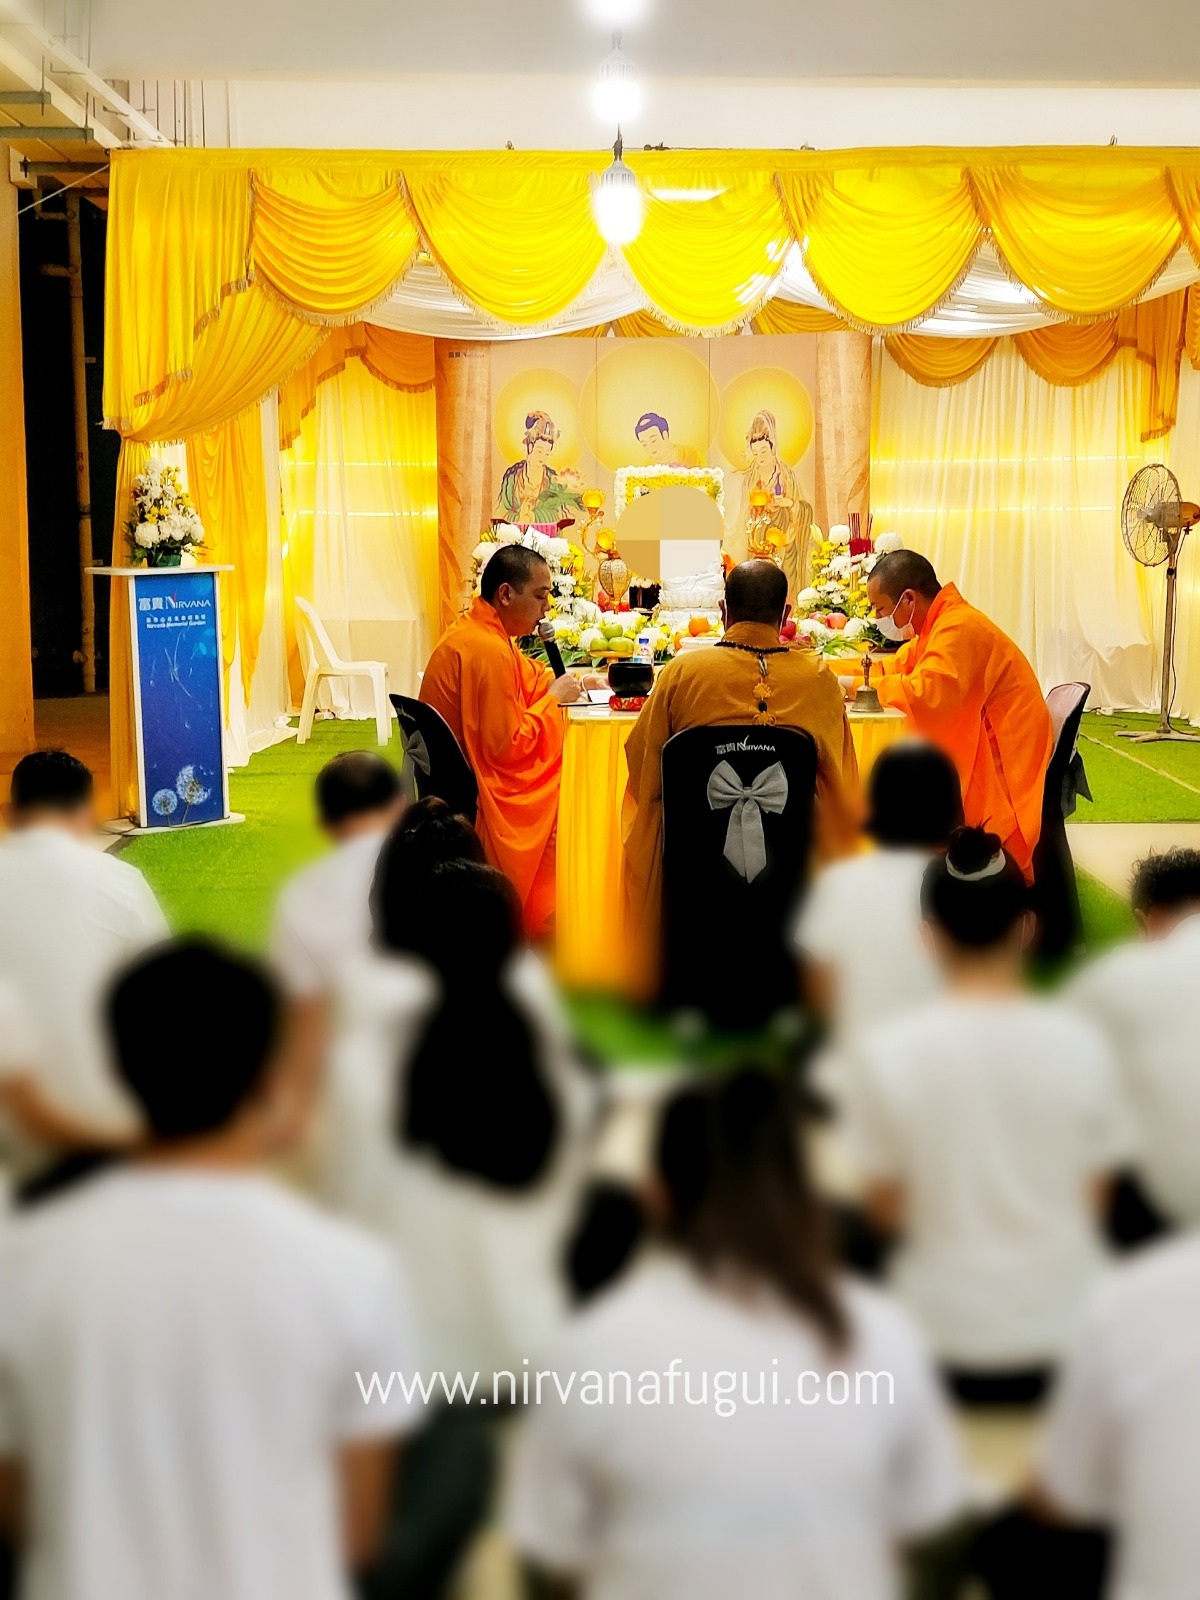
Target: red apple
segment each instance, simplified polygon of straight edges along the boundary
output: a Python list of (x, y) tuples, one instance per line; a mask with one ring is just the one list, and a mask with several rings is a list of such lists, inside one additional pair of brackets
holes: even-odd
[(845, 627), (848, 620), (846, 615), (838, 611), (834, 611), (825, 616), (825, 625), (832, 630), (837, 631), (841, 631)]
[(780, 631), (780, 639), (786, 642), (792, 642), (796, 638), (798, 630), (796, 620), (789, 618), (783, 625)]

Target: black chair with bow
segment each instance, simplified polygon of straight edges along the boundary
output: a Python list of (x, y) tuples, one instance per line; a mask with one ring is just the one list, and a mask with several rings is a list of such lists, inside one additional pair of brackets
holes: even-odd
[(397, 713), (402, 760), (402, 778), (408, 793), (415, 798), (439, 797), (474, 826), (477, 811), (478, 787), (476, 779), (451, 728), (434, 708), (410, 697), (395, 694), (388, 696)]
[(797, 967), (790, 945), (791, 924), (809, 871), (817, 765), (816, 742), (804, 731), (768, 725), (700, 727), (676, 734), (662, 752), (663, 860), (663, 1003), (673, 1008), (699, 1008), (718, 1028), (753, 1028), (797, 1001)]

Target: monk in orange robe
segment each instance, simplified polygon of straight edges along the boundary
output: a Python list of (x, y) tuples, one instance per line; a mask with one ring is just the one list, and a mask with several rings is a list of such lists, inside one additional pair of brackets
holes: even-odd
[(557, 679), (518, 650), (514, 639), (532, 634), (549, 607), (552, 572), (540, 555), (520, 545), (500, 545), (482, 570), (480, 595), (443, 636), (431, 656), (422, 681), (420, 699), (437, 710), (454, 732), (479, 785), (477, 828), (489, 861), (509, 876), (522, 902), (527, 930), (532, 936), (546, 932), (552, 919), (555, 887), (555, 841), (564, 733), (561, 706), (581, 698), (581, 684), (570, 675)]
[(780, 629), (789, 612), (786, 574), (771, 561), (751, 560), (734, 567), (728, 576), (722, 609), (725, 623), (723, 646), (685, 651), (662, 670), (626, 745), (628, 780), (623, 817), (625, 842), (627, 925), (641, 987), (650, 990), (659, 960), (658, 940), (662, 892), (662, 749), (673, 735), (690, 728), (754, 723), (765, 681), (771, 718), (777, 725), (809, 732), (818, 748), (813, 840), (819, 860), (851, 853), (857, 845), (861, 806), (856, 755), (842, 697), (834, 676), (806, 650), (781, 646)]
[(959, 773), (966, 825), (985, 827), (999, 836), (1006, 852), (1031, 880), (1033, 856), (1040, 834), (1044, 785), (1054, 741), (1051, 719), (1032, 667), (1014, 643), (989, 619), (965, 601), (953, 584), (941, 585), (929, 561), (915, 552), (901, 549), (881, 557), (868, 578), (868, 594), (885, 638), (909, 640), (874, 681), (882, 704), (905, 712), (916, 732), (941, 748), (953, 761)]

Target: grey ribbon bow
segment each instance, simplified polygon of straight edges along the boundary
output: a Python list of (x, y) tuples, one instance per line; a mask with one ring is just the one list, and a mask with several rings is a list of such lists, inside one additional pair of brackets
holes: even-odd
[(788, 782), (783, 766), (777, 762), (763, 770), (750, 785), (743, 785), (734, 768), (723, 760), (711, 773), (707, 786), (707, 801), (714, 811), (732, 808), (723, 853), (735, 870), (748, 882), (752, 882), (766, 866), (767, 860), (762, 818), (763, 810), (779, 815), (784, 811), (788, 797)]
[(399, 733), (402, 753), (405, 763), (410, 762), (427, 776), (430, 774), (431, 766), (428, 750), (422, 734), (416, 729), (406, 735), (402, 726)]

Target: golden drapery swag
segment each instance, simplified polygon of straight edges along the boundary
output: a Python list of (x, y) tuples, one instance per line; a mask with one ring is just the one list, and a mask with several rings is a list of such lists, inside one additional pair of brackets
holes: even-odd
[[(543, 327), (576, 300), (605, 255), (590, 212), (590, 184), (608, 158), (597, 154), (150, 150), (114, 152), (110, 195), (104, 415), (123, 432), (143, 434), (151, 406), (164, 392), (203, 380), (207, 351), (200, 346), (210, 323), (252, 291), (292, 322), (341, 325), (359, 319), (396, 283), (423, 242), (458, 292), (485, 317), (521, 328)], [(757, 318), (793, 243), (831, 304), (858, 328), (888, 334), (909, 331), (960, 283), (988, 233), (1009, 270), (1052, 312), (1077, 320), (1106, 320), (1142, 296), (1180, 246), (1200, 257), (1200, 151), (1186, 150), (1064, 149), (806, 152), (632, 152), (629, 158), (646, 192), (645, 226), (620, 259), (657, 319), (683, 332), (715, 333)], [(273, 358), (263, 369), (256, 400), (278, 384), (287, 363)]]
[(432, 389), (434, 382), (434, 343), (431, 338), (384, 329), (366, 322), (337, 329), (315, 351), (312, 357), (286, 380), (279, 390), (279, 449), (288, 449), (300, 433), (303, 421), (315, 405), (318, 386), (343, 371), (348, 360), (357, 359), (377, 380), (401, 392), (418, 393)]
[[(1097, 379), (1122, 349), (1133, 349), (1147, 368), (1141, 436), (1144, 441), (1164, 436), (1174, 427), (1178, 406), (1180, 359), (1186, 347), (1193, 366), (1200, 368), (1200, 294), (1184, 290), (1136, 305), (1103, 322), (1054, 324), (1012, 336), (1011, 343), (1029, 368), (1054, 386), (1076, 386)], [(930, 387), (947, 387), (971, 378), (1006, 340), (897, 335), (885, 339), (886, 351), (911, 378)]]

